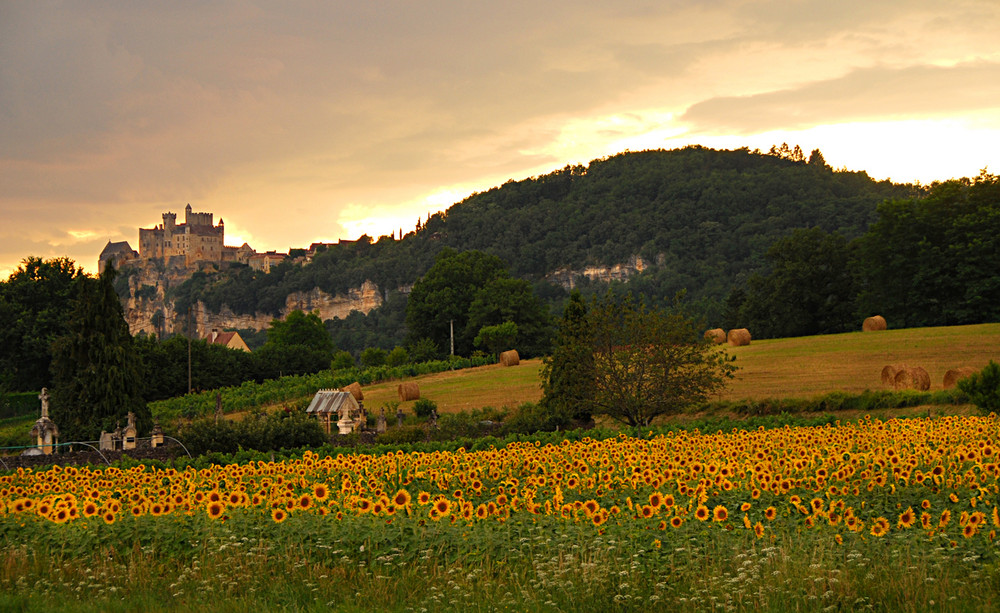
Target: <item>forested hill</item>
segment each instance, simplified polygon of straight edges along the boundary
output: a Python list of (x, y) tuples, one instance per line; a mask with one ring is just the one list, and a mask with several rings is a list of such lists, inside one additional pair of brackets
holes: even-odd
[(669, 151), (629, 152), (504, 185), (473, 195), (427, 220), (421, 228), (396, 241), (390, 236), (332, 247), (305, 266), (284, 264), (266, 275), (245, 269), (221, 273), (215, 279), (200, 273), (176, 291), (178, 309), (192, 298), (201, 298), (213, 310), (226, 303), (237, 312), (279, 312), (288, 293), (319, 287), (328, 293), (341, 293), (372, 279), (387, 296), (391, 290), (414, 283), (433, 263), (435, 255), (445, 246), (461, 251), (474, 249), (497, 255), (507, 262), (513, 275), (533, 280), (545, 299), (557, 299), (563, 290), (540, 282), (559, 269), (579, 271), (588, 266), (614, 266), (639, 255), (650, 267), (631, 282), (644, 293), (664, 298), (686, 288), (689, 298), (707, 313), (717, 313), (731, 289), (762, 268), (767, 247), (796, 228), (818, 227), (851, 238), (861, 235), (875, 218), (877, 204), (886, 199), (912, 197), (920, 191), (913, 186), (874, 181), (863, 172), (833, 171), (816, 151), (806, 162), (801, 155), (689, 148)]

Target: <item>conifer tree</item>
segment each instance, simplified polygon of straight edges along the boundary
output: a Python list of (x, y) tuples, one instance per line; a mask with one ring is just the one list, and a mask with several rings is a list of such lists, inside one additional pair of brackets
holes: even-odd
[(82, 276), (77, 279), (76, 295), (67, 325), (68, 333), (56, 340), (53, 346), (53, 377), (55, 388), (53, 395), (52, 418), (60, 428), (62, 441), (92, 441), (98, 438), (102, 430), (111, 431), (119, 424), (124, 427), (129, 411), (136, 415), (136, 426), (140, 434), (147, 432), (151, 425), (151, 416), (141, 394), (142, 368), (113, 282), (116, 272), (111, 265), (98, 278)]
[(542, 375), (543, 398), (541, 402), (545, 409), (578, 421), (591, 421), (590, 407), (595, 390), (595, 380), (593, 342), (587, 320), (587, 307), (580, 293), (575, 290), (566, 305), (559, 327), (552, 355), (544, 360)]

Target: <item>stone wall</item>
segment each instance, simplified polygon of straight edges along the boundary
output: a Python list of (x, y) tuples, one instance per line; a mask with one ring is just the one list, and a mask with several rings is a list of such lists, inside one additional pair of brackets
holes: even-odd
[(89, 465), (98, 467), (107, 465), (101, 454), (111, 463), (120, 460), (125, 456), (139, 460), (149, 459), (163, 461), (168, 461), (180, 456), (186, 456), (185, 451), (177, 444), (168, 443), (157, 448), (141, 447), (126, 451), (103, 451), (99, 453), (91, 449), (46, 455), (28, 456), (21, 455), (0, 457), (0, 469), (14, 470), (18, 468), (37, 468), (46, 469), (52, 465), (68, 466)]

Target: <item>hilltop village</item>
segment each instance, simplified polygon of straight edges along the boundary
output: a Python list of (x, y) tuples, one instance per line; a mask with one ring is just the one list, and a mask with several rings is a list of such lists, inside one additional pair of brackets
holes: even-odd
[[(271, 267), (289, 258), (289, 254), (272, 251), (259, 253), (245, 242), (239, 247), (225, 245), (225, 221), (220, 217), (218, 224), (214, 224), (214, 214), (210, 212), (194, 212), (189, 203), (185, 208), (185, 220), (178, 225), (176, 213), (166, 212), (162, 214), (162, 223), (152, 228), (139, 228), (139, 251), (134, 250), (127, 241), (113, 242), (109, 241), (99, 256), (99, 271), (103, 272), (109, 263), (120, 269), (124, 265), (141, 268), (148, 266), (153, 261), (161, 262), (165, 269), (177, 271), (186, 270), (190, 272), (209, 269), (219, 270), (224, 264), (231, 263), (249, 265), (254, 270), (270, 272)], [(329, 243), (312, 243), (308, 249), (291, 250), (301, 262), (309, 261), (320, 250), (330, 245)]]

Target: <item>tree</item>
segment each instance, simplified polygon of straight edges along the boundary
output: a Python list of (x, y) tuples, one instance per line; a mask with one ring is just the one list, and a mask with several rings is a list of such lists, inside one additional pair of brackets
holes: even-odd
[(515, 325), (515, 336), (508, 341), (515, 344), (522, 355), (529, 357), (547, 354), (550, 350), (552, 329), (551, 318), (547, 308), (535, 295), (530, 284), (522, 279), (515, 279), (504, 276), (493, 280), (477, 291), (468, 311), (468, 319), (467, 330), (474, 338), (484, 327), (500, 325), (509, 322)]
[(980, 409), (983, 414), (1000, 412), (1000, 365), (991, 360), (983, 370), (968, 377), (959, 380), (956, 385), (959, 390), (969, 396), (970, 400)]
[(455, 333), (455, 352), (460, 355), (467, 355), (472, 351), (474, 336), (478, 330), (468, 331), (469, 309), (479, 290), (493, 280), (507, 276), (506, 267), (498, 257), (477, 251), (458, 252), (446, 247), (438, 255), (433, 266), (414, 285), (406, 305), (406, 324), (409, 330), (411, 342), (415, 342), (422, 338), (429, 338), (439, 347), (450, 348), (452, 325)]
[(559, 323), (552, 354), (543, 360), (542, 377), (543, 398), (540, 403), (543, 409), (550, 414), (585, 422), (591, 421), (591, 400), (596, 394), (596, 375), (594, 367), (594, 355), (593, 338), (587, 319), (587, 307), (579, 291), (574, 291), (570, 296)]
[(386, 364), (387, 356), (387, 352), (383, 349), (376, 347), (369, 347), (362, 352), (360, 358), (361, 365), (366, 368), (373, 367), (382, 366)]
[(497, 358), (501, 352), (505, 347), (510, 348), (518, 335), (518, 326), (512, 322), (508, 321), (501, 324), (490, 326), (483, 326), (474, 340), (474, 344), (478, 347), (484, 347)]
[(96, 440), (102, 430), (111, 432), (119, 423), (123, 425), (129, 412), (135, 413), (138, 432), (148, 431), (152, 424), (151, 415), (142, 395), (142, 368), (113, 282), (116, 272), (111, 265), (97, 278), (82, 276), (75, 280), (76, 294), (67, 324), (67, 334), (56, 340), (53, 347), (53, 375), (55, 387), (53, 395), (52, 418), (59, 426), (62, 440)]
[(266, 344), (289, 346), (303, 346), (313, 349), (332, 353), (334, 347), (333, 340), (316, 311), (306, 314), (300, 310), (294, 310), (288, 314), (284, 321), (277, 319), (272, 320), (267, 336)]
[(593, 397), (589, 403), (594, 414), (604, 414), (633, 426), (647, 426), (655, 417), (676, 413), (685, 407), (704, 400), (711, 394), (721, 390), (736, 369), (725, 352), (702, 337), (700, 324), (677, 310), (666, 312), (648, 308), (642, 303), (634, 304), (630, 295), (619, 303), (610, 295), (593, 303), (587, 316), (587, 322), (593, 335), (595, 384)]
[(845, 331), (853, 327), (855, 287), (850, 265), (850, 253), (846, 239), (837, 234), (829, 234), (818, 228), (794, 230), (790, 235), (776, 241), (768, 250), (766, 256), (773, 269), (767, 276), (755, 275), (748, 280), (746, 294), (739, 309), (738, 321), (729, 322), (731, 327), (747, 327), (759, 338), (804, 336)]
[(288, 375), (314, 373), (329, 367), (333, 356), (334, 345), (333, 340), (316, 311), (306, 314), (298, 309), (288, 314), (285, 320), (273, 319), (267, 334), (267, 341), (254, 355), (257, 366), (256, 379), (265, 379)]
[(84, 272), (70, 259), (65, 257), (46, 260), (36, 257), (27, 257), (5, 282), (0, 283), (0, 347), (0, 383), (5, 383), (10, 390), (35, 390), (52, 386), (50, 371), (53, 341), (67, 332), (67, 324), (72, 307), (74, 283)]

